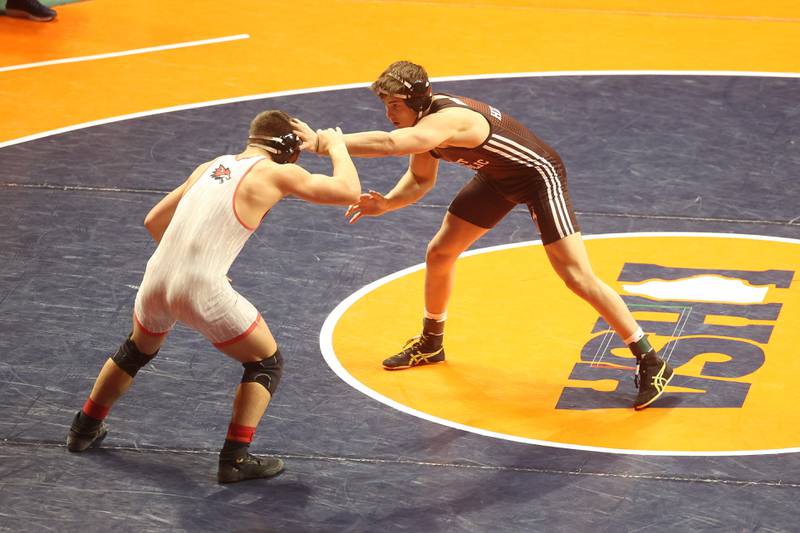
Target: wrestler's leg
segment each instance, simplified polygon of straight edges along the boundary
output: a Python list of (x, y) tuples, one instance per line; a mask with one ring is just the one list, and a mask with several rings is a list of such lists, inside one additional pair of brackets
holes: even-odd
[(258, 478), (271, 477), (280, 473), (283, 469), (283, 462), (278, 458), (252, 456), (248, 451), (258, 425), (279, 383), (282, 372), (283, 360), (274, 338), (265, 322), (259, 317), (251, 331), (236, 341), (214, 346), (227, 355), (243, 364), (244, 370), (242, 381), (237, 387), (231, 417), (225, 442), (221, 451), (218, 475), (219, 482), (226, 483)]
[(153, 333), (146, 330), (134, 319), (131, 334), (122, 344), (115, 353), (108, 358), (98, 374), (90, 394), (83, 407), (74, 417), (67, 439), (67, 446), (70, 451), (80, 452), (100, 443), (108, 431), (104, 421), (113, 405), (130, 387), (138, 370), (150, 361), (157, 353), (168, 333)]

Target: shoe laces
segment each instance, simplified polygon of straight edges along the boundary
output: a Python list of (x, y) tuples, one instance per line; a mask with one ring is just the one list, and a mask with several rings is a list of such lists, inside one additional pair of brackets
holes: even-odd
[(411, 338), (407, 340), (402, 351), (394, 357), (402, 361), (406, 361), (412, 366), (427, 362), (429, 358), (440, 352), (442, 348), (436, 348), (432, 349), (423, 347), (428, 338), (423, 334)]
[(423, 352), (422, 347), (423, 343), (428, 339), (423, 335), (418, 335), (411, 338), (406, 341), (403, 348), (402, 353), (406, 355), (413, 355), (418, 354)]

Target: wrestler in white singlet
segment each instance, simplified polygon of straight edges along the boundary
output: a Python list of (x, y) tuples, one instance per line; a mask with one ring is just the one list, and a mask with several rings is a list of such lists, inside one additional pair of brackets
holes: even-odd
[(260, 156), (238, 160), (231, 154), (215, 159), (182, 197), (157, 249), (147, 264), (146, 271), (135, 301), (134, 318), (142, 329), (152, 335), (165, 335), (178, 320), (199, 331), (218, 347), (240, 340), (254, 329), (261, 316), (253, 305), (232, 288), (227, 277), (228, 270), (256, 228), (247, 227), (236, 212), (236, 191), (254, 165), (264, 158)]

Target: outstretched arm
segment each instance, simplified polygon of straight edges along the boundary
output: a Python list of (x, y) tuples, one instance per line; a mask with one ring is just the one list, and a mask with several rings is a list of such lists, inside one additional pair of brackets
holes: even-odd
[[(451, 116), (443, 113), (426, 116), (413, 127), (401, 128), (390, 132), (380, 131), (372, 131), (348, 134), (344, 135), (344, 140), (351, 156), (364, 157), (401, 156), (427, 152), (434, 149), (449, 140), (456, 131)], [(307, 124), (295, 119), (295, 132), (303, 139), (302, 149), (317, 152), (318, 141), (314, 132)]]
[(435, 185), (438, 169), (438, 160), (427, 153), (411, 155), (409, 165), (407, 170), (397, 183), (385, 196), (373, 190), (361, 195), (356, 203), (350, 205), (345, 214), (350, 224), (354, 223), (364, 216), (379, 216), (387, 212), (399, 209), (414, 203), (426, 195)]
[(200, 176), (209, 167), (210, 161), (197, 167), (187, 179), (180, 185), (161, 199), (147, 214), (144, 221), (144, 226), (158, 245), (172, 219), (179, 202), (185, 192)]

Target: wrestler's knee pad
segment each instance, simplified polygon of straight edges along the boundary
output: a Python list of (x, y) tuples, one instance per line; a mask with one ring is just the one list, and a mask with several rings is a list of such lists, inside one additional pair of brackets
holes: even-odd
[(269, 391), (270, 395), (274, 395), (282, 375), (283, 359), (279, 349), (273, 355), (257, 362), (243, 363), (244, 371), (241, 383), (254, 382), (260, 384)]
[(133, 378), (139, 370), (157, 355), (158, 351), (150, 355), (142, 353), (130, 337), (123, 343), (119, 348), (115, 354), (111, 356), (112, 360), (125, 372)]

